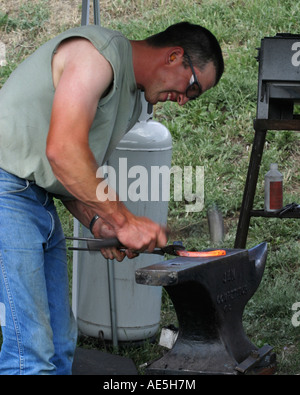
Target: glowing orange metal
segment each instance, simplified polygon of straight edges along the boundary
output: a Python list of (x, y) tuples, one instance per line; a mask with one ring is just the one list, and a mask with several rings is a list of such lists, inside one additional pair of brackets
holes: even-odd
[(185, 257), (215, 257), (227, 255), (225, 250), (221, 250), (203, 251), (193, 251), (179, 250), (175, 252), (178, 256)]

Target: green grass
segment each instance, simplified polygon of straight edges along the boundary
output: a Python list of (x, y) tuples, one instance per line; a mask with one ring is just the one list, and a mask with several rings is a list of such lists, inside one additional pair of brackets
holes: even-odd
[(45, 0), (41, 0), (38, 4), (34, 4), (30, 1), (22, 5), (21, 6), (18, 13), (16, 17), (10, 17), (9, 14), (4, 13), (0, 12), (0, 28), (6, 32), (10, 32), (17, 29), (31, 31), (35, 32), (40, 30), (47, 22), (47, 18), (49, 17), (49, 9)]
[[(169, 128), (173, 139), (173, 166), (204, 166), (205, 176), (205, 209), (199, 213), (185, 213), (184, 202), (170, 202), (168, 223), (188, 247), (200, 249), (211, 246), (206, 216), (207, 208), (215, 202), (223, 212), (226, 234), (223, 246), (229, 248), (233, 246), (254, 133), (252, 123), (256, 113), (258, 64), (255, 58), (261, 39), (266, 36), (273, 36), (278, 32), (300, 33), (299, 28), (300, 3), (293, 0), (238, 1), (220, 0), (204, 0), (200, 1), (186, 0), (137, 0), (129, 2), (122, 0), (112, 0), (101, 8), (102, 25), (120, 30), (131, 39), (140, 39), (157, 32), (176, 22), (186, 20), (206, 26), (218, 37), (223, 48), (225, 60), (225, 74), (216, 88), (204, 94), (202, 98), (181, 108), (173, 103), (155, 106), (155, 118)], [(299, 346), (300, 328), (292, 325), (292, 305), (300, 300), (300, 266), (299, 262), (300, 242), (300, 232), (299, 221), (252, 218), (250, 226), (247, 247), (251, 247), (263, 241), (268, 242), (269, 250), (267, 265), (260, 288), (248, 304), (244, 314), (244, 325), (248, 335), (258, 347), (266, 343), (274, 346), (279, 364), (278, 374), (300, 374), (300, 351)], [(299, 202), (299, 134), (292, 132), (268, 132), (255, 199), (255, 207), (263, 208), (263, 177), (271, 162), (277, 162), (280, 170), (284, 175), (284, 203)], [(10, 33), (15, 29), (21, 29), (30, 43), (30, 51), (34, 50), (35, 40), (31, 33), (34, 29), (42, 35), (52, 11), (50, 4), (42, 10), (45, 2), (28, 2), (24, 8), (6, 16), (0, 5), (0, 31), (2, 35)], [(132, 347), (118, 352), (132, 358), (137, 366), (157, 357), (162, 351), (157, 344), (147, 344), (139, 348)], [(16, 51), (8, 52), (8, 65), (0, 69), (0, 86), (28, 51), (16, 47)], [(161, 325), (176, 323), (176, 318), (170, 302), (164, 293)], [(60, 206), (61, 216), (67, 234), (72, 233), (72, 218)], [(98, 346), (94, 341), (91, 346)], [(38, 39), (46, 40), (46, 36)]]

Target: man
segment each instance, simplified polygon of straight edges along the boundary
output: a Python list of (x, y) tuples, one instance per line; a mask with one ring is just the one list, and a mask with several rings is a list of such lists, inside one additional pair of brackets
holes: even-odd
[(166, 229), (147, 218), (138, 217), (129, 212), (121, 201), (99, 199), (96, 194), (97, 185), (103, 180), (96, 178), (97, 168), (105, 162), (122, 137), (137, 121), (141, 111), (140, 91), (144, 91), (146, 100), (153, 104), (170, 100), (183, 105), (217, 84), (223, 72), (223, 61), (220, 47), (214, 36), (204, 28), (184, 22), (170, 27), (164, 32), (140, 41), (130, 41), (121, 34), (96, 26), (81, 27), (70, 30), (47, 42), (19, 66), (0, 91), (0, 300), (3, 343), (0, 355), (0, 374), (70, 374), (76, 341), (76, 326), (69, 307), (65, 244), (64, 237), (53, 202), (53, 196), (60, 198), (68, 209), (81, 223), (90, 228), (95, 237), (117, 237), (127, 249), (125, 253), (114, 248), (101, 251), (106, 258), (121, 260), (126, 256), (133, 258), (136, 251), (152, 250), (167, 243)]

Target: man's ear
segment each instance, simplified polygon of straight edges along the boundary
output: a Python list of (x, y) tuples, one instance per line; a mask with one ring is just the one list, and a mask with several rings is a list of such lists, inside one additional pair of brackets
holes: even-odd
[(179, 60), (183, 57), (184, 53), (184, 52), (183, 48), (179, 47), (172, 47), (174, 48), (170, 48), (167, 55), (167, 63), (173, 63), (175, 61)]

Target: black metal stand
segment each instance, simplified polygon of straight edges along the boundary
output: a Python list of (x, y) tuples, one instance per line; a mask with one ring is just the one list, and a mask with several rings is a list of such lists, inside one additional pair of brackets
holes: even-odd
[[(247, 239), (251, 216), (260, 217), (277, 217), (277, 215), (272, 213), (266, 213), (262, 210), (253, 210), (253, 205), (259, 172), (266, 136), (268, 130), (287, 130), (300, 131), (300, 119), (284, 120), (260, 120), (256, 119), (254, 122), (255, 135), (253, 145), (244, 192), (243, 198), (234, 247), (237, 248), (245, 248)], [(283, 216), (282, 218), (299, 218), (299, 214), (291, 213)]]

